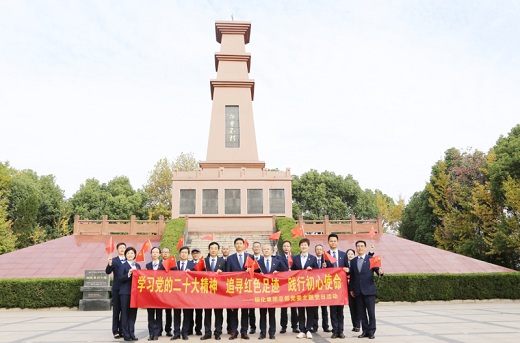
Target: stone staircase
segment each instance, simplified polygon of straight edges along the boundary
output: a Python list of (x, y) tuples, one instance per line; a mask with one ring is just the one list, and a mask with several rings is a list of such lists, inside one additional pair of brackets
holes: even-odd
[[(249, 243), (249, 246), (246, 251), (252, 254), (252, 246), (254, 242), (260, 242), (262, 246), (265, 244), (269, 244), (274, 248), (275, 241), (270, 241), (268, 237), (271, 234), (263, 234), (232, 232), (228, 232), (226, 233), (213, 233), (213, 241), (218, 242), (221, 248), (225, 246), (229, 247), (231, 254), (236, 253), (233, 242), (237, 237), (241, 237)], [(190, 248), (199, 248), (203, 256), (208, 255), (208, 246), (211, 241), (206, 239), (202, 240), (204, 236), (212, 235), (207, 233), (188, 233), (187, 244)]]

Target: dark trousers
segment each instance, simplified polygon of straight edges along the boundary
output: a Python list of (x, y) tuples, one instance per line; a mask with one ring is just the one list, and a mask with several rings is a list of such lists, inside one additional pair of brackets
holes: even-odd
[(112, 331), (114, 335), (121, 334), (122, 336), (121, 317), (121, 306), (120, 299), (119, 290), (112, 290), (112, 308), (113, 312), (112, 321)]
[[(291, 314), (291, 328), (293, 329), (297, 329), (298, 327), (298, 313), (297, 308), (293, 307), (290, 308)], [(281, 308), (281, 312), (280, 325), (283, 328), (287, 328), (288, 322), (288, 308), (283, 307), (285, 308)]]
[(121, 323), (123, 335), (124, 338), (131, 338), (135, 337), (135, 323), (137, 315), (137, 308), (130, 308), (130, 294), (120, 295), (121, 307)]
[(365, 295), (359, 294), (356, 298), (358, 310), (358, 316), (361, 320), (362, 332), (368, 335), (374, 335), (376, 330), (375, 305), (376, 295)]
[(147, 308), (148, 318), (148, 326), (149, 336), (154, 336), (158, 337), (162, 330), (162, 309), (149, 308), (148, 310)]
[(361, 327), (358, 312), (357, 303), (356, 298), (352, 297), (352, 296), (349, 291), (348, 300), (349, 298), (349, 306), (351, 319), (353, 328), (359, 328)]
[[(174, 336), (182, 335), (182, 336), (187, 338), (190, 324), (190, 318), (193, 318), (193, 309), (173, 309), (173, 316)], [(182, 312), (182, 328), (181, 325), (181, 310)]]
[(188, 333), (191, 334), (193, 333), (193, 329), (195, 328), (195, 332), (199, 332), (202, 330), (203, 316), (203, 309), (196, 309), (194, 310), (195, 314), (195, 320), (193, 320), (193, 315), (191, 318), (190, 324), (189, 328)]
[[(329, 328), (328, 319), (328, 307), (326, 306), (321, 306), (322, 327), (324, 330)], [(316, 311), (315, 311), (313, 328), (316, 330), (319, 328), (319, 308), (318, 306)]]
[(275, 335), (276, 331), (276, 327), (275, 308), (261, 308), (259, 309), (260, 313), (260, 324), (259, 322), (260, 329), (260, 333), (264, 335), (266, 334), (267, 314), (269, 314), (269, 332), (268, 330), (269, 335)]
[[(238, 309), (231, 309), (228, 313), (228, 320), (231, 327), (232, 334), (233, 333), (238, 333)], [(241, 315), (240, 320), (240, 334), (247, 334), (248, 326), (249, 309), (243, 309), (245, 308), (241, 309), (240, 310)]]
[(249, 309), (249, 325), (251, 328), (256, 330), (256, 318), (255, 309), (253, 308), (251, 309)]
[(165, 311), (165, 315), (166, 319), (165, 323), (164, 330), (166, 333), (171, 333), (172, 329), (172, 309), (168, 308), (169, 309), (164, 309)]
[(307, 333), (307, 332), (312, 330), (312, 327), (314, 319), (314, 313), (316, 309), (316, 307), (298, 307), (298, 314), (299, 328), (300, 332), (302, 332)]
[(332, 331), (338, 333), (343, 333), (344, 329), (344, 306), (342, 305), (337, 305), (333, 306), (330, 306), (330, 314), (332, 327)]
[(223, 309), (204, 309), (204, 334), (207, 335), (211, 335), (212, 333), (211, 329), (212, 319), (212, 311), (214, 311), (215, 315), (215, 328), (214, 332), (215, 336), (219, 336), (222, 334), (223, 318)]

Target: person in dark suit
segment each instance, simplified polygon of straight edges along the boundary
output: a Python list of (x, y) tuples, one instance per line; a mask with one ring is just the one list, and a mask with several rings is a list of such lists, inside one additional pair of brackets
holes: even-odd
[[(268, 274), (275, 273), (288, 270), (285, 264), (278, 260), (276, 257), (272, 256), (272, 249), (270, 244), (265, 244), (262, 248), (263, 256), (262, 255), (258, 261), (260, 270), (263, 274)], [(260, 334), (259, 339), (265, 339), (267, 330), (266, 326), (267, 320), (267, 314), (269, 314), (269, 339), (275, 339), (276, 327), (276, 321), (275, 312), (276, 308), (272, 307), (272, 308), (259, 308), (260, 316)]]
[(126, 245), (124, 242), (119, 242), (116, 247), (118, 254), (118, 256), (114, 258), (110, 257), (108, 259), (108, 263), (105, 270), (106, 274), (110, 274), (113, 273), (112, 296), (112, 308), (113, 312), (112, 319), (112, 331), (115, 339), (123, 338), (123, 334), (121, 324), (121, 308), (119, 292), (120, 288), (120, 283), (116, 277), (119, 269), (126, 261), (124, 254), (125, 253)]
[[(232, 334), (231, 327), (230, 323), (229, 322), (232, 315), (231, 313), (231, 309), (226, 309), (226, 327), (227, 333), (231, 335)], [(221, 248), (222, 256), (224, 260), (225, 261), (226, 261), (230, 254), (230, 249), (228, 245), (223, 245)]]
[[(214, 334), (215, 340), (221, 340), (223, 321), (223, 308), (210, 309), (204, 309), (204, 335), (199, 339), (204, 340), (211, 339), (212, 312), (216, 313), (215, 314), (215, 327)], [(219, 244), (216, 242), (211, 242), (208, 246), (209, 253), (205, 260), (206, 271), (219, 274), (225, 270), (226, 261), (222, 257), (218, 257), (218, 253), (220, 248)]]
[(350, 291), (351, 291), (350, 274), (351, 262), (355, 257), (356, 252), (352, 249), (348, 249), (346, 252), (347, 258), (347, 267), (349, 268), (349, 272), (347, 273), (348, 295), (350, 315), (353, 328), (352, 329), (353, 332), (359, 332), (361, 325), (360, 320), (358, 316), (358, 312), (356, 300), (352, 295)]
[[(330, 312), (332, 328), (332, 339), (337, 338), (345, 338), (344, 331), (344, 305), (330, 305)], [(330, 234), (328, 237), (329, 250), (328, 252), (331, 256), (337, 260), (334, 264), (329, 261), (326, 261), (327, 267), (332, 268), (345, 268), (347, 261), (345, 252), (338, 249), (338, 234)]]
[[(236, 253), (228, 256), (226, 263), (226, 272), (232, 272), (245, 271), (246, 269), (244, 266), (245, 262), (250, 255), (245, 252), (245, 248), (244, 239), (239, 237), (234, 240), (234, 244)], [(238, 338), (238, 309), (231, 309), (228, 313), (228, 319), (230, 323), (231, 329), (231, 335), (229, 339), (232, 340)], [(249, 309), (241, 308), (240, 330), (241, 338), (248, 340), (249, 338), (247, 333), (248, 327), (248, 319)]]
[[(300, 254), (295, 256), (293, 260), (292, 270), (310, 270), (318, 268), (317, 263), (317, 258), (313, 255), (309, 254), (309, 250), (310, 242), (308, 238), (302, 238), (299, 242)], [(312, 339), (312, 335), (311, 331), (313, 325), (315, 306), (309, 307), (298, 307), (298, 311), (299, 327), (300, 332), (297, 336), (297, 338), (305, 338)]]
[(121, 317), (123, 336), (125, 341), (131, 341), (138, 340), (135, 335), (135, 323), (137, 315), (137, 308), (131, 308), (130, 305), (132, 278), (133, 271), (141, 269), (140, 265), (135, 262), (135, 257), (137, 253), (135, 248), (131, 247), (127, 247), (125, 250), (126, 263), (118, 270), (117, 278), (118, 277), (121, 284), (120, 291), (119, 290), (121, 305)]
[[(315, 246), (315, 252), (317, 260), (318, 269), (325, 268), (327, 267), (323, 253), (323, 247), (320, 243)], [(328, 319), (328, 306), (321, 306), (322, 328), (324, 332), (332, 332), (329, 328)], [(317, 332), (319, 325), (319, 312), (317, 307), (314, 315), (313, 332)]]
[[(278, 258), (285, 266), (287, 270), (291, 270), (291, 266), (289, 260), (289, 256), (291, 259), (291, 261), (294, 261), (294, 256), (291, 252), (291, 241), (285, 240), (282, 245), (283, 254), (279, 255)], [(283, 307), (279, 310), (281, 311), (280, 320), (280, 324), (281, 328), (280, 333), (285, 333), (287, 328), (288, 320), (288, 307)], [(297, 307), (290, 307), (291, 315), (291, 326), (293, 333), (299, 333), (298, 324), (298, 316)]]
[[(164, 330), (167, 336), (171, 337), (172, 335), (172, 308), (166, 308), (165, 310), (164, 308), (165, 314), (165, 323)], [(161, 265), (162, 267), (162, 262), (170, 257), (170, 250), (168, 247), (164, 247), (161, 251), (162, 258)], [(177, 269), (176, 265), (169, 270), (175, 270)], [(162, 268), (164, 269), (164, 265)], [(161, 334), (158, 335), (161, 336)]]
[(352, 296), (355, 297), (358, 309), (358, 314), (361, 321), (362, 330), (362, 334), (358, 336), (360, 338), (367, 337), (371, 339), (375, 338), (376, 325), (375, 310), (375, 303), (377, 292), (376, 286), (374, 280), (374, 274), (383, 275), (382, 268), (370, 268), (370, 260), (373, 256), (366, 254), (366, 242), (359, 239), (356, 243), (356, 249), (358, 256), (354, 258), (351, 262), (350, 276), (351, 292)]
[[(158, 340), (158, 336), (161, 334), (162, 326), (162, 308), (147, 308), (148, 320), (148, 326), (149, 336), (148, 340)], [(146, 270), (165, 270), (159, 258), (162, 253), (158, 247), (153, 247), (151, 250), (152, 261), (146, 264)]]
[[(173, 320), (174, 332), (173, 336), (170, 340), (176, 340), (182, 337), (183, 340), (188, 340), (188, 334), (190, 323), (193, 318), (193, 309), (183, 309), (175, 308), (173, 312)], [(188, 260), (188, 258), (190, 251), (189, 247), (184, 246), (179, 249), (179, 261), (177, 261), (177, 270), (182, 271), (194, 270), (196, 264), (192, 260)], [(181, 310), (182, 312), (182, 329), (181, 326)]]
[[(195, 328), (195, 334), (198, 336), (202, 336), (203, 314), (203, 309), (197, 309), (199, 308), (195, 309), (194, 310), (195, 318), (192, 317), (190, 323), (189, 329), (188, 331), (188, 335), (192, 335)], [(191, 251), (191, 255), (194, 263), (197, 264), (202, 257), (201, 256), (201, 252), (199, 248), (192, 247)]]
[[(249, 334), (255, 334), (256, 332), (256, 316), (255, 312), (256, 310), (255, 308), (251, 308), (250, 310), (249, 308), (249, 323), (250, 329)], [(256, 241), (252, 244), (253, 258), (258, 262), (262, 255), (262, 248), (261, 243)]]

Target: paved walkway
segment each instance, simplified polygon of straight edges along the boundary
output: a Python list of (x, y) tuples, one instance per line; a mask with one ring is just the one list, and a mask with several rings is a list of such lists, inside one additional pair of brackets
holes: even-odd
[[(507, 342), (516, 343), (520, 341), (520, 301), (504, 301), (494, 300), (494, 301), (398, 303), (380, 303), (376, 306), (377, 324), (376, 340), (370, 340), (370, 342), (468, 342)], [(72, 309), (23, 310), (17, 309), (7, 310), (0, 310), (0, 342), (124, 342), (111, 337), (111, 312), (82, 312)], [(367, 339), (359, 339), (350, 331), (345, 332), (347, 339), (330, 339), (330, 333), (325, 333), (321, 331), (312, 335), (315, 343), (350, 341), (355, 342), (369, 342)], [(139, 310), (136, 326), (136, 334), (140, 341), (147, 341), (147, 333), (146, 310)], [(277, 334), (275, 342), (268, 339), (261, 342), (305, 343), (311, 340), (297, 339), (293, 333)], [(190, 336), (188, 342), (200, 342), (199, 336)], [(258, 341), (258, 333), (251, 336), (250, 342)], [(348, 308), (345, 310), (345, 323), (349, 322)], [(169, 337), (159, 337), (159, 342), (169, 341)], [(228, 342), (228, 335), (223, 335), (223, 342)], [(216, 342), (208, 339), (207, 343)]]

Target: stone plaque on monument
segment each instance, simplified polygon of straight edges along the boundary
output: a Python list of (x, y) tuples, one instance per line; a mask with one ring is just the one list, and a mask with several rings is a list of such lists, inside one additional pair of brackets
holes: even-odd
[(83, 292), (83, 299), (80, 300), (79, 306), (79, 310), (84, 311), (93, 311), (110, 310), (111, 306), (111, 300), (109, 297), (109, 293), (111, 289), (110, 284), (110, 279), (108, 274), (106, 274), (104, 270), (86, 270), (85, 273), (84, 286), (79, 289)]

